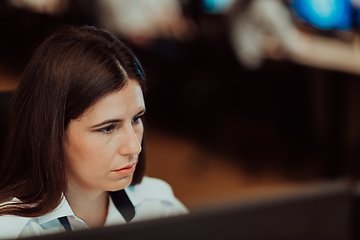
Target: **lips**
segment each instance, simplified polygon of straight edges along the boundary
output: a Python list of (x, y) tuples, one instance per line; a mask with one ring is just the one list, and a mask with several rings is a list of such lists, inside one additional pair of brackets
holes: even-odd
[(127, 175), (133, 173), (135, 171), (136, 163), (131, 163), (133, 164), (129, 164), (122, 168), (115, 170), (112, 171), (114, 172), (121, 175)]

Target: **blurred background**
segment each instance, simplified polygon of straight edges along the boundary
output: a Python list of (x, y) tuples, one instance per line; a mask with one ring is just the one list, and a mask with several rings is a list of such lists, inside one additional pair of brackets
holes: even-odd
[(147, 175), (164, 179), (172, 186), (177, 197), (191, 210), (225, 204), (251, 198), (262, 198), (296, 191), (313, 186), (320, 182), (332, 182), (345, 179), (351, 184), (356, 184), (360, 173), (359, 159), (360, 155), (360, 43), (359, 34), (360, 24), (359, 1), (353, 0), (150, 0), (0, 0), (0, 91), (7, 92), (15, 90), (22, 73), (32, 54), (42, 41), (61, 25), (94, 25), (108, 30), (118, 36), (126, 38), (132, 45), (144, 67), (148, 78), (149, 88), (146, 94), (146, 133)]

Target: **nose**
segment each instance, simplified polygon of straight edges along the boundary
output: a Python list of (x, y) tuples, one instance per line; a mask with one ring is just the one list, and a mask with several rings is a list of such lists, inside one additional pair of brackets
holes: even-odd
[(142, 150), (141, 146), (141, 142), (138, 141), (141, 139), (138, 139), (137, 135), (132, 126), (131, 125), (129, 126), (124, 128), (123, 137), (120, 138), (120, 142), (119, 152), (121, 155), (130, 156), (138, 155), (141, 151)]

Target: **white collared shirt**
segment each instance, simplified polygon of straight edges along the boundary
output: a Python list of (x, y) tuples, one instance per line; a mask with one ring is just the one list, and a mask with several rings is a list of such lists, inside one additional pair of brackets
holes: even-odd
[[(128, 186), (125, 190), (135, 209), (135, 215), (131, 222), (136, 221), (158, 218), (187, 213), (187, 209), (174, 195), (171, 188), (166, 182), (154, 178), (144, 177), (142, 183), (134, 186)], [(8, 215), (0, 217), (0, 239), (17, 238), (42, 235), (54, 233), (64, 232), (66, 231), (57, 218), (65, 216), (68, 218), (71, 227), (74, 231), (89, 228), (84, 221), (76, 216), (73, 212), (65, 197), (55, 210), (43, 216), (32, 218), (28, 218)], [(110, 196), (109, 198), (108, 214), (104, 226), (108, 226), (126, 223), (125, 219), (117, 209)]]

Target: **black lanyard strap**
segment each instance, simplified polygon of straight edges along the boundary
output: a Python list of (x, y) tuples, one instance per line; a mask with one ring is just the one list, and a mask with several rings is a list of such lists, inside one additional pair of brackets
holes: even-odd
[(65, 229), (67, 232), (71, 232), (72, 230), (72, 229), (69, 222), (68, 218), (65, 216), (63, 217), (58, 218), (58, 219), (61, 224)]
[(114, 203), (119, 212), (121, 213), (124, 218), (126, 222), (129, 222), (134, 218), (135, 214), (135, 209), (132, 203), (126, 193), (125, 190), (121, 190), (114, 192), (110, 192), (110, 196), (111, 196)]

